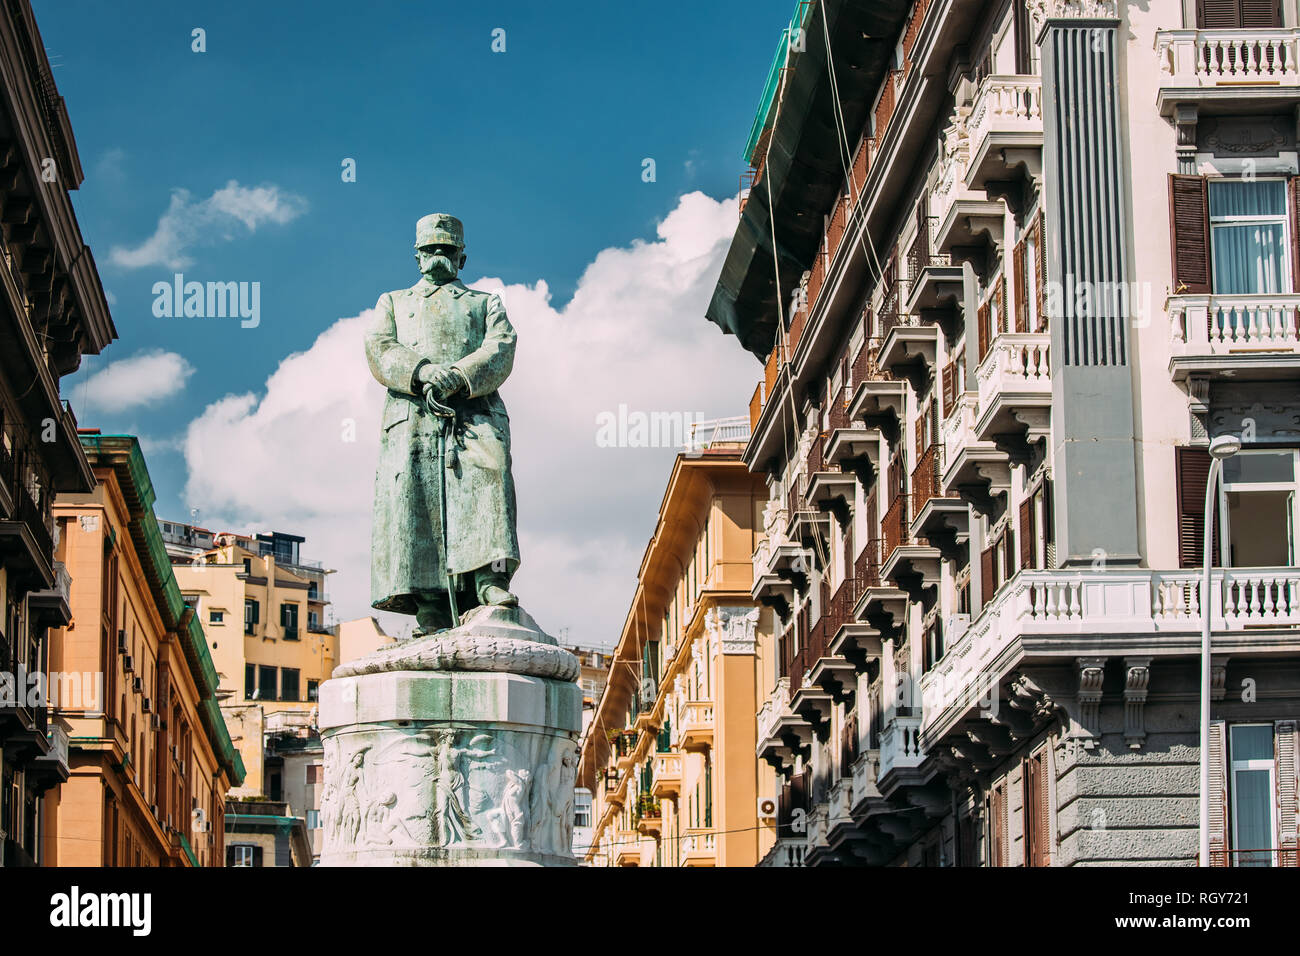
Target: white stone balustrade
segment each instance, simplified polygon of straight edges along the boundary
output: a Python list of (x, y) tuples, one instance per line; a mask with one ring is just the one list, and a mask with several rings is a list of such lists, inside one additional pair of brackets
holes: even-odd
[(910, 769), (919, 766), (925, 757), (920, 744), (920, 736), (922, 716), (895, 716), (889, 720), (881, 734), (880, 743), (879, 774), (882, 779), (895, 769)]
[(1003, 333), (994, 338), (988, 354), (978, 368), (977, 373), (980, 412), (982, 415), (999, 393), (1039, 393), (1050, 396), (1051, 386), (1049, 367), (1050, 333)]
[(1161, 85), (1183, 88), (1226, 87), (1255, 84), (1271, 86), (1290, 85), (1300, 82), (1300, 29), (1234, 29), (1208, 30), (1162, 30), (1157, 32), (1155, 44), (1162, 77)]
[(1176, 356), (1214, 355), (1250, 349), (1296, 351), (1300, 343), (1297, 334), (1297, 311), (1300, 307), (1300, 294), (1276, 294), (1258, 295), (1183, 295), (1170, 297), (1165, 305), (1170, 318), (1171, 348)]
[(984, 78), (977, 93), (968, 124), (970, 138), (975, 147), (974, 152), (979, 155), (981, 142), (991, 133), (1042, 132), (1041, 77), (1027, 75), (991, 75)]
[(785, 714), (789, 712), (790, 702), (789, 677), (781, 677), (778, 681), (776, 686), (763, 703), (757, 715), (757, 739), (761, 747), (762, 742), (770, 737), (777, 721)]
[[(920, 681), (926, 728), (950, 708), (973, 706), (989, 695), (991, 682), (997, 678), (993, 664), (1009, 643), (1018, 638), (1058, 634), (1137, 636), (1148, 634), (1200, 634), (1202, 615), (1201, 572), (1197, 570), (1053, 571), (1022, 571), (991, 601), (939, 661)], [(1209, 595), (1212, 630), (1220, 634), (1275, 627), (1300, 626), (1300, 568), (1245, 568), (1214, 571)], [(884, 771), (884, 739), (882, 735), (882, 775)]]

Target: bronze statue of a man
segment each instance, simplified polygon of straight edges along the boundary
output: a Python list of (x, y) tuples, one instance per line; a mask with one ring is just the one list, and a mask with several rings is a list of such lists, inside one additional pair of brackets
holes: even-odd
[(432, 214), (417, 221), (415, 250), (422, 277), (413, 287), (382, 294), (364, 341), (371, 374), (387, 389), (375, 486), (372, 534), (372, 606), (416, 616), (419, 634), (455, 627), (451, 608), (461, 613), (477, 605), (517, 605), (508, 586), (519, 561), (508, 414), (497, 390), (511, 372), (517, 338), (499, 296), (469, 289), (456, 278), (466, 262), (462, 223), (451, 215)]

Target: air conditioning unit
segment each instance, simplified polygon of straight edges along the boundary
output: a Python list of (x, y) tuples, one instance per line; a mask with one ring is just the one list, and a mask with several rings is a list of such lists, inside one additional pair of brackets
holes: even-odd
[(944, 620), (944, 633), (943, 638), (945, 646), (951, 646), (960, 639), (970, 624), (971, 616), (967, 614), (951, 614)]
[(151, 701), (149, 697), (144, 697), (142, 704), (142, 711), (145, 713), (151, 713), (152, 709)]
[(126, 654), (124, 657), (124, 661), (123, 666), (126, 673), (133, 673), (133, 660), (131, 654)]
[(171, 756), (174, 761), (179, 763), (180, 761), (179, 749), (175, 744), (170, 747)]
[(125, 629), (119, 629), (117, 633), (118, 641), (118, 654), (125, 654), (127, 646), (126, 641), (126, 634)]
[(757, 801), (757, 816), (759, 820), (772, 820), (776, 819), (777, 813), (777, 802), (775, 798), (767, 797), (760, 797)]
[(157, 713), (153, 713), (151, 721), (153, 731), (158, 731), (162, 729), (163, 723), (160, 717)]
[(157, 820), (159, 816), (159, 809), (157, 804), (151, 804), (150, 807), (151, 815)]
[(142, 676), (136, 676), (133, 681), (133, 690), (138, 693), (143, 692), (143, 680)]

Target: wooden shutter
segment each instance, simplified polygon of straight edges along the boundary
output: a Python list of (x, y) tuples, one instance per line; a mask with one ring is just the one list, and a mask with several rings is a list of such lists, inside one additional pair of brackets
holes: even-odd
[(1032, 31), (1032, 27), (1028, 12), (1026, 0), (1013, 0), (1013, 15), (1015, 50), (1015, 69), (1017, 74), (1023, 75), (1031, 73), (1032, 62), (1031, 51), (1035, 41)]
[(1240, 26), (1245, 29), (1279, 29), (1283, 26), (1280, 3), (1276, 0), (1240, 0)]
[(1005, 784), (1000, 784), (993, 788), (989, 803), (990, 866), (1002, 867), (1007, 865), (1007, 806)]
[(1008, 524), (1004, 533), (1004, 575), (1003, 580), (1009, 580), (1016, 574), (1016, 566), (1015, 543), (1016, 537), (1014, 529)]
[(986, 301), (978, 307), (977, 315), (979, 361), (982, 362), (987, 354), (991, 339), (989, 327), (989, 303)]
[(1220, 720), (1210, 723), (1208, 763), (1209, 767), (1209, 789), (1208, 810), (1210, 866), (1227, 866), (1227, 780), (1225, 750), (1225, 722)]
[(1169, 174), (1172, 265), (1175, 294), (1208, 294), (1210, 290), (1210, 274), (1209, 223), (1207, 181), (1204, 176)]
[(1020, 503), (1020, 560), (1022, 568), (1031, 568), (1036, 567), (1036, 532), (1034, 518), (1034, 501), (1032, 497), (1028, 497)]
[(996, 578), (995, 547), (991, 546), (981, 552), (981, 587), (982, 603), (986, 604), (991, 601), (996, 591)]
[(1015, 304), (1015, 332), (1029, 333), (1029, 319), (1028, 288), (1026, 268), (1026, 245), (1024, 239), (1013, 248), (1013, 281)]
[(1297, 862), (1297, 823), (1297, 736), (1295, 719), (1275, 722), (1277, 778), (1277, 841), (1280, 857), (1275, 865), (1295, 867)]
[(942, 392), (943, 414), (945, 418), (951, 415), (956, 406), (956, 357), (947, 362), (942, 372)]
[(924, 415), (918, 414), (915, 421), (914, 442), (914, 457), (912, 461), (912, 466), (915, 467), (919, 464), (924, 451)]
[(994, 287), (994, 295), (995, 311), (993, 319), (996, 324), (996, 330), (994, 334), (999, 334), (1008, 331), (1004, 275), (1000, 274)]
[(1300, 176), (1291, 176), (1288, 182), (1291, 243), (1291, 260), (1293, 276), (1293, 291), (1300, 290)]
[(1056, 567), (1055, 554), (1054, 525), (1054, 519), (1052, 497), (1052, 484), (1050, 479), (1044, 479), (1042, 486), (1042, 505), (1044, 549), (1044, 566), (1049, 569)]
[(1217, 29), (1240, 28), (1240, 19), (1239, 0), (1197, 0), (1196, 8), (1197, 26), (1201, 29)]
[[(1178, 502), (1178, 538), (1179, 565), (1183, 568), (1201, 567), (1203, 560), (1204, 534), (1204, 500), (1211, 458), (1206, 449), (1194, 447), (1177, 447), (1176, 453), (1177, 498)], [(1219, 551), (1217, 509), (1216, 503), (1212, 543), (1212, 563), (1218, 564)]]
[(1042, 750), (1027, 759), (1024, 766), (1024, 793), (1025, 865), (1032, 867), (1050, 867), (1050, 774), (1046, 751)]
[(1036, 287), (1038, 327), (1035, 331), (1040, 331), (1047, 328), (1048, 320), (1046, 309), (1046, 299), (1045, 284), (1048, 273), (1047, 266), (1046, 238), (1045, 229), (1045, 217), (1041, 207), (1035, 227), (1036, 231), (1036, 237), (1035, 241), (1036, 253), (1034, 266)]

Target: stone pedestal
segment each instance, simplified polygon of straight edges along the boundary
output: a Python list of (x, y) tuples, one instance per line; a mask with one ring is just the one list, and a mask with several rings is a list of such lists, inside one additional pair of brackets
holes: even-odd
[[(326, 759), (321, 813), (325, 836), (321, 866), (529, 866), (576, 865), (571, 853), (574, 790), (581, 723), (581, 690), (572, 678), (577, 661), (536, 630), (542, 641), (521, 641), (502, 633), (536, 629), (530, 617), (517, 609), (479, 609), (484, 612), (451, 632), (387, 649), (335, 672), (336, 677), (321, 686), (319, 724)], [(512, 672), (503, 668), (539, 671), (552, 676)], [(438, 669), (398, 669), (433, 665)]]

